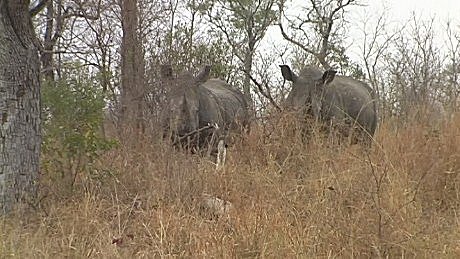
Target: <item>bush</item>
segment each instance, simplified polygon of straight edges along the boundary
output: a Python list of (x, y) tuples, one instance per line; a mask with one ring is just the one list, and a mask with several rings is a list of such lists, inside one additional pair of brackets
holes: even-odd
[(103, 92), (95, 86), (91, 79), (82, 75), (79, 74), (64, 78), (56, 82), (44, 82), (42, 89), (42, 105), (43, 131), (42, 164), (44, 171), (54, 176), (58, 176), (68, 184), (73, 187), (78, 174), (87, 174), (87, 176), (95, 176), (97, 171), (93, 163), (106, 151), (112, 148), (116, 143), (115, 141), (106, 139), (102, 133), (103, 111), (105, 105)]

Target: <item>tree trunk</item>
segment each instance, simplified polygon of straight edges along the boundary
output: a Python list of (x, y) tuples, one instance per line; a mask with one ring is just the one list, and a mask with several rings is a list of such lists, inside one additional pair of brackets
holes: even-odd
[(54, 24), (54, 1), (50, 0), (47, 4), (46, 19), (46, 24), (44, 37), (43, 44), (43, 51), (41, 54), (41, 60), (43, 71), (43, 75), (47, 82), (52, 82), (54, 79), (53, 56), (53, 49), (55, 43), (52, 36)]
[(138, 17), (137, 0), (122, 0), (122, 27), (123, 33), (121, 50), (122, 54), (121, 79), (121, 100), (122, 112), (121, 116), (123, 130), (133, 129), (138, 133), (144, 131), (143, 104), (144, 100), (143, 96), (145, 80), (145, 67), (141, 41), (138, 36), (138, 25), (139, 21)]
[(246, 99), (246, 101), (251, 109), (252, 110), (254, 106), (253, 103), (250, 90), (251, 81), (250, 76), (252, 72), (253, 55), (251, 50), (249, 50), (248, 53), (245, 53), (244, 62), (245, 75), (243, 83), (243, 92), (244, 96)]
[(10, 211), (19, 203), (25, 204), (31, 202), (36, 193), (36, 185), (39, 169), (39, 161), (41, 137), (40, 126), (40, 88), (39, 73), (40, 63), (37, 49), (34, 43), (34, 31), (28, 10), (29, 0), (0, 0), (0, 117), (1, 121), (0, 134), (0, 214)]
[(253, 17), (251, 16), (247, 19), (250, 21), (247, 26), (246, 31), (248, 39), (246, 53), (244, 53), (244, 58), (243, 62), (244, 62), (245, 75), (243, 83), (243, 93), (247, 103), (251, 111), (255, 113), (254, 104), (251, 95), (250, 89), (251, 83), (250, 75), (252, 74), (253, 63), (253, 59), (255, 51), (256, 41), (257, 43), (254, 33), (254, 26)]

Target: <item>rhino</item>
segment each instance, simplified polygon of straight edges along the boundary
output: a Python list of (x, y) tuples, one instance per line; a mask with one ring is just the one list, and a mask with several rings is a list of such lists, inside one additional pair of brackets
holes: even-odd
[(329, 130), (334, 129), (342, 133), (341, 135), (350, 138), (351, 143), (363, 142), (368, 144), (372, 143), (372, 138), (375, 132), (377, 125), (377, 113), (375, 93), (367, 84), (347, 76), (336, 76), (336, 71), (332, 70), (327, 70), (323, 72), (318, 68), (313, 66), (306, 66), (298, 75), (292, 71), (288, 65), (280, 65), (282, 75), (285, 80), (292, 82), (292, 89), (288, 95), (284, 104), (284, 108), (298, 111), (303, 116), (307, 115), (318, 121)]
[(165, 127), (171, 134), (174, 144), (179, 144), (195, 150), (208, 150), (208, 156), (212, 152), (214, 153), (218, 141), (226, 138), (230, 132), (235, 132), (240, 133), (249, 128), (249, 114), (248, 105), (242, 92), (220, 79), (213, 78), (209, 79), (211, 66), (205, 66), (197, 76), (192, 76), (189, 72), (175, 78), (172, 75), (172, 70), (170, 66), (163, 66), (163, 70), (162, 74), (163, 78), (169, 81), (169, 89), (167, 114), (164, 121)]

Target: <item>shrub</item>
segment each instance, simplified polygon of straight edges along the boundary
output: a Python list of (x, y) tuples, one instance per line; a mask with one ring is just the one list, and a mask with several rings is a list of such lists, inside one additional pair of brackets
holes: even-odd
[(56, 82), (44, 82), (42, 89), (42, 101), (43, 135), (42, 158), (42, 165), (45, 172), (58, 176), (68, 184), (73, 187), (78, 174), (87, 174), (87, 176), (95, 176), (97, 171), (93, 164), (100, 155), (112, 148), (117, 143), (113, 140), (106, 139), (102, 133), (101, 128), (103, 122), (104, 96), (101, 90), (95, 87), (91, 79), (81, 74), (76, 74), (59, 80)]

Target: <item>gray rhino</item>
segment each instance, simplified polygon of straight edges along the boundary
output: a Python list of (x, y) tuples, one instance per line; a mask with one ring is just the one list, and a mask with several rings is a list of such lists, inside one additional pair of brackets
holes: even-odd
[(169, 81), (170, 93), (168, 97), (168, 105), (167, 114), (165, 122), (166, 126), (172, 134), (175, 144), (187, 145), (190, 148), (203, 149), (208, 148), (209, 155), (211, 149), (216, 147), (217, 141), (226, 137), (230, 131), (239, 131), (248, 127), (249, 123), (249, 115), (248, 106), (242, 93), (222, 80), (218, 79), (209, 79), (210, 66), (205, 66), (199, 74), (195, 77), (188, 73), (182, 75), (176, 78), (172, 78), (172, 70), (170, 66), (164, 66), (162, 74)]
[(308, 66), (303, 69), (299, 75), (295, 74), (288, 65), (280, 65), (282, 75), (285, 80), (293, 82), (292, 89), (287, 98), (284, 106), (301, 112), (301, 114), (308, 115), (328, 126), (332, 126), (346, 136), (350, 137), (352, 144), (362, 140), (370, 144), (377, 125), (377, 118), (376, 101), (374, 91), (365, 83), (346, 76), (336, 76), (335, 70), (328, 70), (323, 73), (320, 69), (312, 66)]

